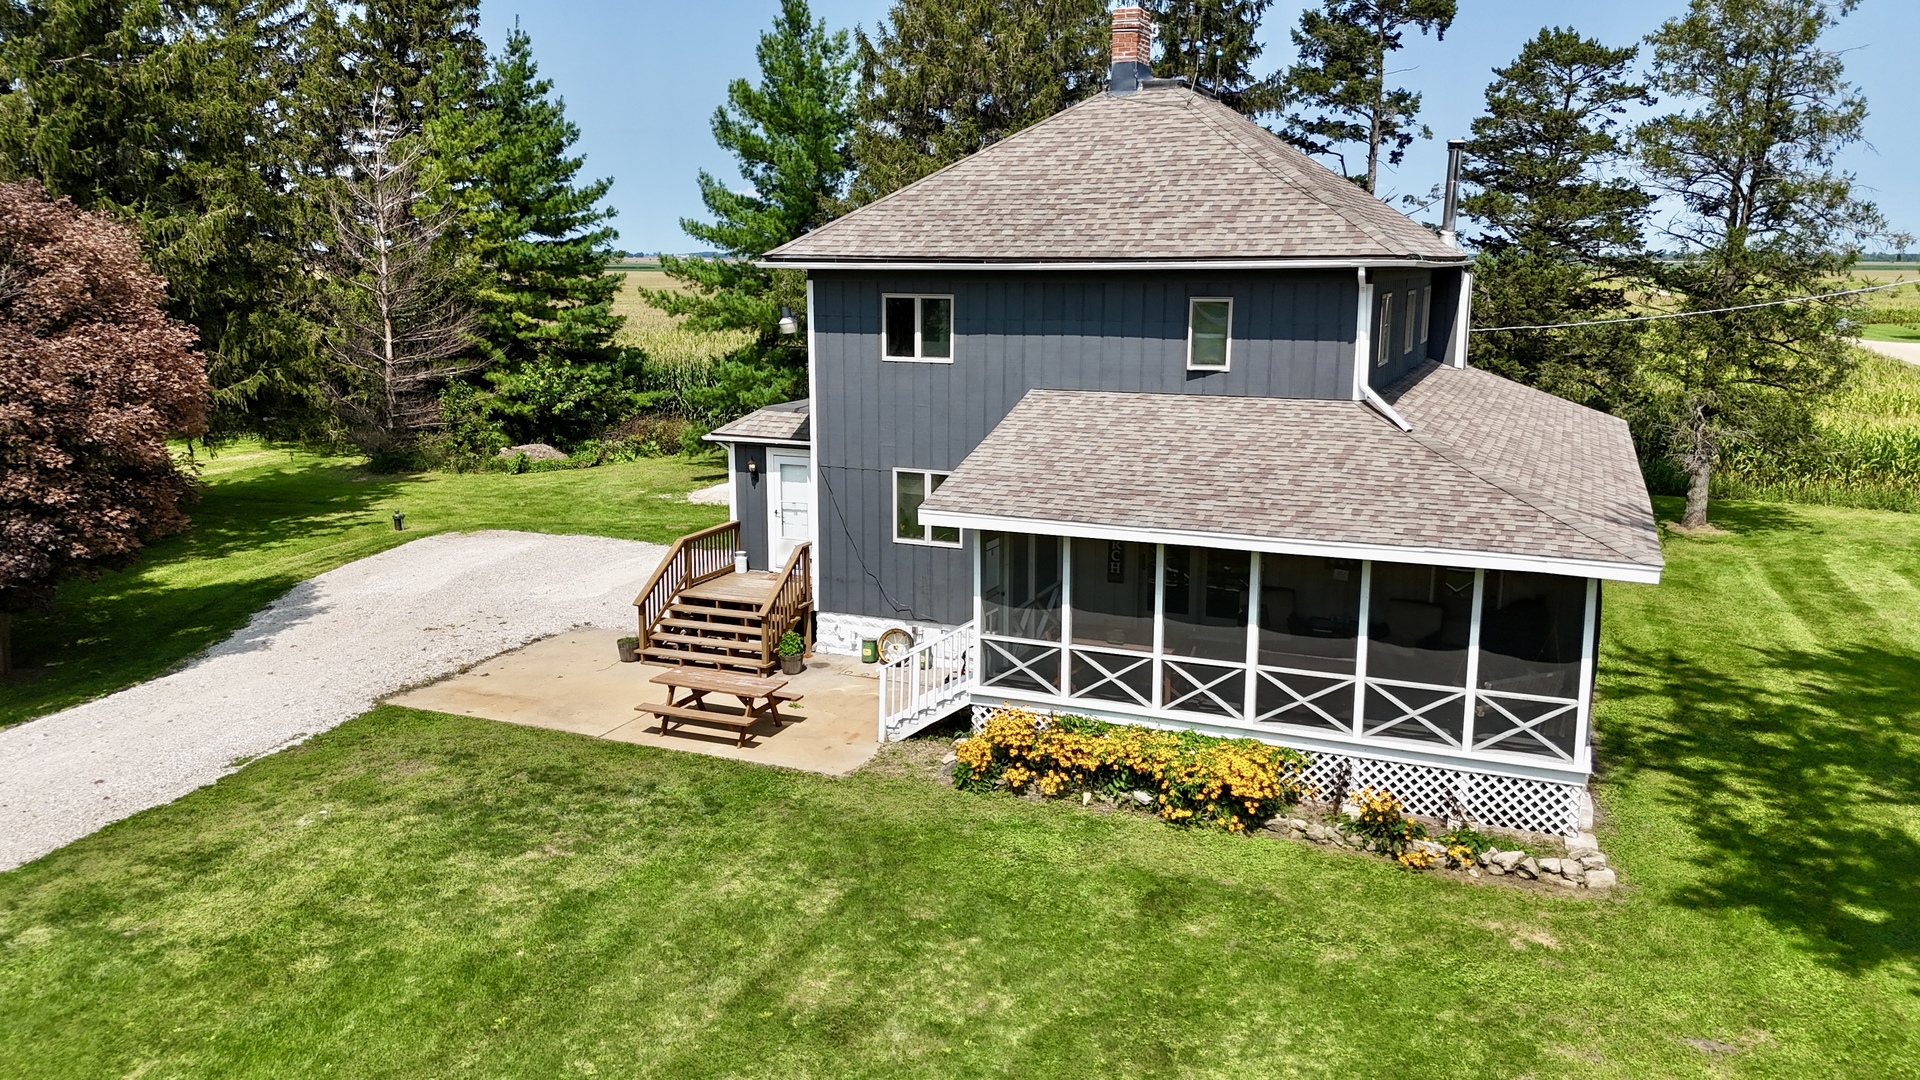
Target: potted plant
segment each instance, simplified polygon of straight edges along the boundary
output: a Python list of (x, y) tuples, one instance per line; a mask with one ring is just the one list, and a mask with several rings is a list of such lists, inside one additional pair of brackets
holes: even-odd
[(791, 630), (784, 633), (779, 642), (778, 651), (783, 673), (790, 675), (799, 674), (802, 670), (802, 665), (805, 643), (801, 635)]
[(625, 636), (618, 639), (617, 644), (620, 661), (624, 663), (636, 662), (638, 658), (637, 653), (639, 639), (635, 636)]

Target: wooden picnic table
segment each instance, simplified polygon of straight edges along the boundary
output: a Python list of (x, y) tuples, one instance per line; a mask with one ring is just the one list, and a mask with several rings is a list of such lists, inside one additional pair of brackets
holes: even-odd
[[(673, 723), (697, 723), (734, 729), (738, 736), (737, 746), (744, 748), (749, 728), (762, 717), (771, 719), (777, 730), (784, 721), (778, 711), (779, 703), (799, 700), (802, 696), (786, 689), (788, 679), (763, 677), (706, 669), (682, 667), (660, 672), (649, 681), (667, 687), (667, 701), (663, 704), (643, 703), (635, 707), (637, 711), (649, 712), (660, 718), (663, 735), (670, 733)], [(705, 698), (710, 694), (732, 696), (740, 702), (742, 712), (736, 713), (709, 706)]]

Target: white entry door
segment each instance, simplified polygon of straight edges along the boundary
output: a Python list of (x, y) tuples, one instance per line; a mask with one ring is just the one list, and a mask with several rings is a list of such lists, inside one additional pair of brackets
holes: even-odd
[(768, 450), (768, 499), (769, 569), (777, 570), (784, 566), (796, 545), (811, 540), (814, 497), (809, 454), (804, 451)]

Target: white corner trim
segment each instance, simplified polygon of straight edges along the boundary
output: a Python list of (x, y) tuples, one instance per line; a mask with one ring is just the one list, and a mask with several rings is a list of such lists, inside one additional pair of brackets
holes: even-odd
[(1466, 366), (1472, 303), (1472, 272), (1462, 267), (1457, 315), (1453, 329), (1455, 360), (1453, 366), (1460, 369)]
[(729, 520), (739, 522), (738, 485), (740, 481), (736, 468), (736, 446), (732, 443), (725, 443), (728, 479), (727, 484), (727, 500)]
[(1514, 554), (1432, 546), (1400, 546), (1122, 526), (955, 511), (929, 510), (922, 506), (921, 522), (971, 529), (1250, 551), (1349, 558), (1402, 564), (1454, 566), (1463, 568), (1525, 571), (1649, 584), (1659, 583), (1662, 568), (1633, 563)]
[(1412, 432), (1412, 425), (1387, 402), (1369, 384), (1362, 387), (1365, 401), (1403, 432)]
[(1367, 384), (1367, 370), (1371, 359), (1372, 347), (1371, 343), (1374, 287), (1369, 281), (1367, 269), (1363, 267), (1357, 270), (1358, 296), (1355, 337), (1354, 342), (1352, 399), (1358, 401), (1365, 399), (1363, 391)]

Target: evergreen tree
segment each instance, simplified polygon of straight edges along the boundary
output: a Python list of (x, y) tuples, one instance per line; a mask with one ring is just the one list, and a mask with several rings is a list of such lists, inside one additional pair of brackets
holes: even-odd
[(761, 36), (757, 52), (762, 78), (757, 86), (741, 78), (729, 84), (728, 105), (716, 111), (712, 121), (716, 141), (735, 156), (751, 191), (738, 193), (704, 171), (698, 176), (702, 198), (715, 222), (681, 221), (689, 236), (725, 254), (720, 259), (662, 257), (663, 269), (686, 287), (686, 292), (646, 291), (647, 301), (699, 330), (746, 329), (758, 335), (754, 344), (722, 365), (700, 405), (711, 419), (797, 396), (805, 359), (803, 335), (781, 336), (778, 329), (784, 310), (804, 319), (804, 274), (794, 270), (771, 271), (752, 266), (752, 259), (822, 224), (841, 211), (851, 160), (847, 146), (853, 124), (850, 104), (852, 67), (846, 31), (828, 32), (824, 21), (814, 21), (805, 0), (785, 0), (772, 29)]
[(1340, 146), (1356, 142), (1366, 147), (1366, 171), (1351, 177), (1377, 196), (1381, 156), (1396, 166), (1415, 137), (1430, 138), (1432, 132), (1414, 122), (1422, 102), (1420, 93), (1387, 85), (1389, 56), (1403, 47), (1404, 31), (1410, 27), (1442, 39), (1456, 14), (1456, 0), (1324, 0), (1323, 8), (1304, 11), (1292, 37), (1300, 59), (1285, 73), (1282, 92), (1290, 110), (1284, 119), (1283, 136), (1309, 152), (1338, 159), (1343, 174), (1350, 168)]
[(115, 0), (32, 0), (0, 7), (0, 82), (15, 92), (0, 94), (0, 174), (38, 178), (48, 191), (136, 223), (146, 260), (168, 280), (168, 313), (195, 326), (209, 360), (215, 391), (215, 430), (299, 427), (312, 412), (311, 336), (288, 291), (297, 287), (300, 207), (287, 172), (283, 98), (304, 13), (289, 0), (209, 0), (200, 3)]
[(621, 283), (605, 271), (617, 233), (607, 224), (615, 212), (602, 204), (612, 180), (577, 182), (584, 159), (570, 152), (580, 135), (548, 81), (539, 77), (529, 36), (516, 28), (492, 63), (486, 82), (477, 88), (441, 87), (436, 95), (443, 100), (472, 100), (473, 106), (446, 110), (426, 123), (426, 135), (446, 206), (452, 209), (472, 268), (471, 285), (480, 336), (496, 360), (487, 377), (495, 383), (494, 411), (509, 421), (515, 439), (566, 442), (585, 438), (620, 418), (631, 395), (629, 363), (614, 339), (624, 320), (610, 309)]
[(1853, 0), (1692, 0), (1686, 15), (1670, 20), (1651, 36), (1653, 88), (1685, 104), (1683, 111), (1651, 121), (1635, 132), (1639, 163), (1658, 195), (1672, 199), (1678, 209), (1662, 228), (1682, 248), (1682, 258), (1655, 266), (1650, 280), (1683, 310), (1712, 313), (1656, 323), (1647, 360), (1658, 434), (1690, 477), (1683, 526), (1706, 526), (1711, 478), (1725, 451), (1734, 448), (1778, 452), (1808, 432), (1812, 408), (1850, 371), (1850, 356), (1843, 330), (1847, 308), (1831, 303), (1790, 303), (1731, 311), (1725, 309), (1821, 293), (1851, 266), (1858, 250), (1842, 245), (1881, 227), (1879, 212), (1853, 195), (1852, 176), (1834, 167), (1839, 150), (1861, 139), (1867, 103), (1845, 79), (1841, 56), (1820, 46), (1821, 36), (1854, 6)]
[(1152, 68), (1158, 77), (1186, 77), (1189, 85), (1250, 116), (1277, 111), (1280, 104), (1278, 78), (1255, 76), (1253, 66), (1263, 50), (1256, 38), (1261, 20), (1272, 0), (1144, 0), (1154, 19), (1159, 50)]
[(858, 169), (851, 194), (857, 203), (868, 203), (1104, 89), (1109, 55), (1110, 25), (1105, 0), (897, 0), (874, 39), (857, 30), (856, 54), (861, 78), (852, 153)]
[[(1524, 46), (1516, 61), (1498, 70), (1486, 92), (1487, 114), (1474, 120), (1461, 175), (1472, 189), (1461, 202), (1463, 213), (1483, 223), (1474, 270), (1475, 321), (1487, 326), (1530, 326), (1602, 320), (1627, 312), (1626, 278), (1645, 265), (1640, 235), (1652, 198), (1614, 170), (1626, 152), (1618, 120), (1630, 104), (1653, 104), (1646, 87), (1627, 78), (1636, 48), (1610, 49), (1567, 28), (1546, 28)], [(1474, 335), (1471, 356), (1475, 365), (1599, 408), (1619, 409), (1631, 385), (1641, 330), (1633, 323), (1550, 331), (1516, 331)]]

